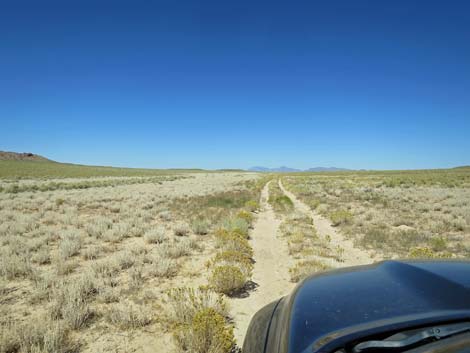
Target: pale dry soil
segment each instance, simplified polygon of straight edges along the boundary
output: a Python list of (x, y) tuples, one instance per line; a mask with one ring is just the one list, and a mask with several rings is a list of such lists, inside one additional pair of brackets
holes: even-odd
[(284, 187), (281, 180), (279, 180), (279, 186), (284, 193), (291, 199), (294, 204), (296, 210), (312, 218), (313, 219), (313, 223), (320, 237), (324, 237), (329, 236), (331, 239), (330, 243), (332, 247), (338, 246), (344, 249), (343, 262), (339, 263), (335, 261), (332, 265), (335, 267), (343, 267), (369, 264), (381, 260), (381, 258), (366, 250), (360, 249), (354, 246), (353, 242), (345, 237), (343, 234), (334, 227), (329, 220), (314, 211), (308, 206), (300, 200), (291, 192)]
[(251, 242), (254, 252), (254, 258), (256, 262), (254, 266), (253, 277), (253, 281), (257, 286), (247, 297), (230, 299), (230, 303), (235, 324), (235, 336), (239, 345), (242, 345), (249, 323), (254, 314), (264, 306), (286, 295), (292, 290), (295, 285), (289, 281), (289, 274), (288, 269), (291, 267), (292, 261), (288, 254), (287, 245), (284, 240), (280, 237), (279, 228), (281, 221), (277, 219), (272, 208), (268, 203), (269, 193), (269, 183), (263, 188), (260, 202), (261, 210), (254, 225), (254, 229), (251, 233)]

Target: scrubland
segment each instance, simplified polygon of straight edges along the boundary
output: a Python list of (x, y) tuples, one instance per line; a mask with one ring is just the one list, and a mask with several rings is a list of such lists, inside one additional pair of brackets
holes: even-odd
[[(105, 167), (91, 170), (77, 166), (54, 171), (51, 162), (41, 162), (37, 178), (33, 178), (31, 162), (16, 173), (10, 168), (0, 180), (0, 353), (31, 352), (159, 352), (226, 353), (236, 351), (240, 340), (251, 315), (265, 304), (266, 291), (281, 290), (270, 294), (276, 297), (287, 294), (293, 284), (313, 273), (339, 267), (368, 263), (386, 258), (467, 258), (470, 250), (470, 169), (461, 169), (437, 171), (308, 173), (273, 175), (235, 172), (213, 173), (172, 171), (126, 170), (119, 172)], [(284, 273), (281, 278), (272, 277), (273, 267)], [(270, 257), (274, 252), (276, 260), (274, 267)], [(268, 248), (277, 244), (277, 251)]]
[(258, 175), (246, 173), (176, 173), (163, 175), (122, 177), (118, 176), (47, 179), (2, 180), (0, 193), (0, 352), (101, 352), (156, 351), (227, 352), (235, 347), (227, 304), (224, 298), (244, 290), (244, 286), (251, 276), (252, 254), (247, 238), (259, 197)]
[(284, 177), (284, 182), (287, 188), (293, 192), (314, 210), (329, 219), (333, 225), (355, 243), (357, 247), (369, 250), (384, 258), (442, 257), (447, 258), (468, 257), (470, 253), (470, 169), (463, 168), (450, 170), (387, 172), (326, 173)]

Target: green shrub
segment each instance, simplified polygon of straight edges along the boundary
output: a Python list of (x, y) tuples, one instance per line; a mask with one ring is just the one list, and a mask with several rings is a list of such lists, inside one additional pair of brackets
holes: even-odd
[(243, 254), (249, 258), (253, 258), (253, 250), (246, 239), (242, 238), (241, 236), (236, 233), (230, 232), (224, 229), (219, 229), (216, 233), (215, 238), (216, 236), (216, 246), (225, 250), (230, 250), (239, 252)]
[(251, 212), (256, 212), (260, 207), (258, 202), (254, 200), (250, 200), (245, 203), (245, 208), (249, 210)]
[(298, 262), (295, 266), (290, 269), (289, 270), (292, 282), (297, 282), (309, 276), (310, 275), (320, 271), (325, 271), (331, 267), (317, 260), (311, 260), (307, 260)]
[(199, 218), (195, 218), (197, 219), (192, 220), (190, 225), (193, 232), (198, 235), (204, 235), (208, 234), (210, 227), (209, 222), (206, 220)]
[(447, 247), (447, 242), (445, 238), (437, 236), (438, 237), (433, 237), (430, 241), (431, 248), (435, 251), (442, 251), (446, 249)]
[(441, 258), (449, 258), (453, 256), (449, 253), (443, 252), (436, 252), (432, 249), (428, 247), (414, 247), (409, 251), (408, 256), (410, 258), (424, 259)]
[(231, 218), (225, 221), (224, 224), (224, 228), (230, 232), (236, 233), (244, 237), (244, 238), (248, 238), (249, 226), (249, 224), (245, 219), (236, 217), (235, 218)]
[(218, 266), (213, 269), (211, 276), (209, 279), (209, 285), (217, 292), (225, 294), (230, 295), (239, 290), (242, 289), (247, 281), (247, 277), (243, 273), (239, 267), (231, 265), (225, 265), (221, 266)]
[(232, 351), (235, 343), (232, 327), (227, 325), (223, 316), (211, 308), (206, 308), (197, 312), (189, 325), (181, 326), (175, 333), (175, 338), (180, 349), (185, 352), (198, 353), (228, 353)]
[(269, 202), (272, 206), (276, 212), (286, 213), (290, 212), (294, 209), (294, 205), (292, 201), (288, 196), (284, 195), (274, 196), (276, 195), (270, 195), (269, 200)]
[(234, 265), (239, 266), (242, 271), (246, 276), (250, 277), (253, 269), (253, 264), (251, 259), (246, 255), (238, 251), (231, 250), (227, 250), (218, 253), (211, 262), (211, 264), (216, 265), (224, 264), (227, 265)]
[(345, 210), (339, 210), (331, 213), (329, 218), (332, 222), (333, 226), (336, 226), (344, 224), (348, 224), (352, 223), (353, 218), (352, 214), (349, 211)]
[(253, 220), (253, 216), (250, 212), (243, 210), (242, 210), (238, 212), (236, 216), (238, 218), (245, 220), (247, 224), (251, 224)]
[(197, 312), (209, 308), (213, 309), (222, 316), (228, 316), (228, 309), (226, 303), (220, 295), (207, 288), (201, 288), (195, 289), (187, 287), (182, 287), (180, 288), (174, 288), (167, 292), (167, 298), (169, 321), (176, 326), (187, 325), (191, 324), (192, 321)]

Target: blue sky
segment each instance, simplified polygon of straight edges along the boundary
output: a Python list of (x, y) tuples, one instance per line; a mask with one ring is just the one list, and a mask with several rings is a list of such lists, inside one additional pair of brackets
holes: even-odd
[(97, 1), (61, 2), (20, 0), (2, 2), (0, 16), (0, 150), (29, 151), (60, 161), (89, 164), (142, 167), (246, 168), (255, 165), (307, 168), (314, 166), (378, 169), (436, 168), (470, 164), (470, 1), (243, 1)]

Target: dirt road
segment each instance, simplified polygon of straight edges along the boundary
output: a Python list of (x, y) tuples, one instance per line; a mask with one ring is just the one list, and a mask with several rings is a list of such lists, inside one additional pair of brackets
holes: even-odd
[(374, 257), (368, 251), (355, 247), (352, 241), (344, 237), (337, 229), (332, 226), (330, 221), (317, 213), (311, 210), (311, 208), (301, 201), (292, 193), (285, 188), (279, 179), (279, 185), (282, 191), (292, 200), (297, 211), (299, 211), (311, 217), (318, 234), (322, 237), (329, 235), (331, 238), (331, 244), (333, 247), (338, 246), (342, 247), (344, 250), (343, 262), (335, 264), (338, 267), (354, 266), (359, 265), (368, 264), (380, 260)]
[(250, 242), (254, 251), (254, 258), (256, 262), (254, 266), (253, 278), (256, 288), (243, 298), (233, 298), (230, 300), (231, 310), (236, 324), (235, 329), (235, 336), (239, 345), (241, 346), (249, 323), (254, 314), (265, 305), (289, 293), (295, 285), (289, 281), (289, 273), (288, 271), (293, 261), (289, 258), (287, 246), (283, 240), (279, 237), (278, 230), (281, 221), (276, 218), (274, 212), (268, 202), (269, 194), (269, 183), (267, 183), (262, 191), (260, 203), (261, 209), (253, 229)]

